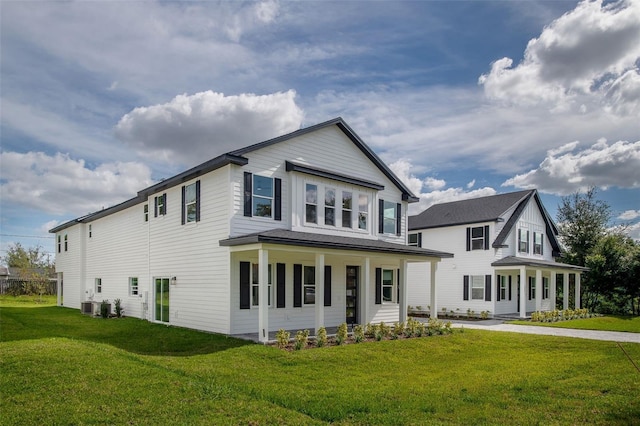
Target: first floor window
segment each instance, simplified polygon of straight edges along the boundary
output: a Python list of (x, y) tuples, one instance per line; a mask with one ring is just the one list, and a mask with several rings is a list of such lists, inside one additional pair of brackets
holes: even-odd
[[(259, 306), (259, 264), (255, 263), (252, 266), (252, 277), (251, 281), (252, 285), (252, 306)], [(268, 298), (268, 306), (271, 306), (272, 302), (272, 266), (270, 263), (268, 266), (267, 278), (268, 282), (267, 300)]]
[(529, 300), (531, 300), (535, 299), (536, 295), (536, 285), (535, 278), (533, 277), (529, 277), (528, 289), (529, 291)]
[(369, 209), (368, 200), (368, 196), (366, 195), (360, 194), (359, 197), (358, 223), (358, 228), (362, 230), (368, 230), (368, 213)]
[(129, 293), (131, 296), (135, 296), (139, 294), (138, 285), (138, 278), (136, 277), (130, 277), (129, 280)]
[(317, 185), (311, 184), (306, 184), (306, 188), (305, 218), (306, 223), (310, 223), (317, 224)]
[(303, 296), (305, 305), (310, 304), (315, 304), (315, 267), (311, 266), (304, 266), (303, 281)]
[(507, 298), (507, 276), (501, 275), (499, 284), (500, 286), (500, 300), (506, 300)]
[(272, 218), (274, 191), (273, 178), (255, 175), (253, 177), (253, 188), (252, 192), (253, 198), (253, 216)]
[(382, 302), (393, 302), (394, 292), (394, 270), (387, 269), (383, 269), (382, 274)]
[(479, 276), (471, 276), (472, 280), (471, 292), (473, 300), (484, 300), (485, 282), (485, 277), (481, 275)]
[(335, 200), (336, 190), (333, 188), (325, 188), (325, 214), (324, 219), (325, 225), (335, 226)]
[(549, 279), (545, 277), (543, 277), (543, 289), (542, 298), (544, 299), (548, 299), (549, 297)]
[(102, 285), (101, 278), (95, 278), (95, 293), (98, 294), (102, 293)]

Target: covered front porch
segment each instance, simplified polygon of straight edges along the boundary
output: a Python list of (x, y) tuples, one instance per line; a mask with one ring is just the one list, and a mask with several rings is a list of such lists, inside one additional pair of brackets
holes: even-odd
[(307, 233), (284, 230), (273, 230), (229, 239), (219, 243), (230, 248), (231, 269), (230, 290), (231, 297), (230, 334), (252, 338), (257, 334), (257, 341), (266, 342), (275, 338), (275, 332), (280, 329), (293, 330), (309, 329), (315, 333), (321, 326), (333, 331), (339, 324), (348, 323), (350, 331), (354, 324), (403, 321), (407, 318), (406, 288), (407, 284), (407, 265), (412, 262), (430, 262), (432, 267), (431, 285), (434, 289), (436, 264), (444, 257), (452, 257), (451, 254), (370, 239)]
[[(556, 310), (557, 306), (558, 289), (562, 289), (562, 309), (579, 309), (581, 304), (580, 293), (581, 273), (587, 270), (586, 268), (557, 262), (509, 256), (492, 263), (497, 277), (496, 315), (509, 315), (516, 312), (520, 318), (527, 318), (532, 312)], [(570, 282), (573, 286), (573, 295), (570, 295)], [(570, 296), (573, 296), (574, 303), (570, 306)], [(511, 294), (514, 282), (516, 294)], [(500, 305), (501, 300), (511, 302)], [(503, 307), (499, 311), (498, 306)]]

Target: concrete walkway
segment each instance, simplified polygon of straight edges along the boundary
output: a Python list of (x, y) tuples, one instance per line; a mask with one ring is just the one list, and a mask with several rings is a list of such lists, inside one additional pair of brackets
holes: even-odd
[(561, 328), (538, 326), (530, 326), (510, 324), (506, 324), (502, 321), (498, 320), (491, 320), (474, 322), (457, 320), (452, 322), (452, 326), (456, 328), (479, 329), (483, 330), (509, 332), (567, 337), (607, 341), (635, 343), (640, 344), (640, 333), (608, 331), (588, 330), (584, 330)]

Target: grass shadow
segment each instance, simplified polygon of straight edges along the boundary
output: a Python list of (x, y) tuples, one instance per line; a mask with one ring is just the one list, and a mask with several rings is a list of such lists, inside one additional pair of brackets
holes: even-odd
[(11, 341), (60, 337), (106, 344), (141, 355), (184, 356), (213, 353), (248, 345), (253, 343), (219, 334), (203, 332), (182, 328), (157, 324), (131, 317), (106, 319), (92, 317), (82, 314), (76, 309), (49, 306), (45, 307), (0, 307), (0, 341), (4, 342)]

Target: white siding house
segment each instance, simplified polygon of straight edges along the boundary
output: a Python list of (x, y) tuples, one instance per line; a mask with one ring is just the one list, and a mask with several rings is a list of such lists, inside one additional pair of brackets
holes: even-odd
[[(121, 299), (127, 315), (161, 323), (233, 335), (252, 334), (265, 342), (277, 329), (317, 329), (322, 326), (331, 327), (344, 323), (391, 322), (406, 319), (408, 265), (414, 263), (434, 265), (450, 254), (407, 245), (407, 207), (418, 200), (343, 120), (339, 118), (220, 156), (139, 192), (137, 196), (116, 206), (68, 222), (50, 230), (62, 244), (55, 259), (59, 280), (59, 305), (80, 309), (82, 302)], [(435, 284), (435, 277), (428, 277), (419, 285)]]
[(494, 315), (515, 315), (526, 318), (527, 312), (555, 310), (558, 290), (562, 290), (564, 308), (568, 308), (570, 280), (575, 290), (575, 306), (580, 306), (580, 273), (584, 268), (554, 262), (561, 250), (557, 238), (557, 229), (541, 202), (536, 190), (528, 190), (492, 196), (435, 205), (415, 216), (409, 217), (409, 243), (419, 247), (426, 245), (454, 254), (455, 258), (443, 260), (437, 267), (438, 282), (435, 295), (431, 291), (432, 287), (424, 284), (425, 278), (431, 276), (435, 265), (421, 264), (410, 264), (408, 270), (408, 305), (428, 307), (433, 316), (443, 312), (464, 315), (470, 310), (478, 314), (484, 311)]

